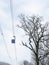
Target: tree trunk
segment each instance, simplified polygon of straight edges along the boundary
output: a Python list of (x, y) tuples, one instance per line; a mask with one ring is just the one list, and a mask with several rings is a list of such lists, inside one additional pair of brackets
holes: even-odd
[(38, 55), (39, 43), (37, 43), (36, 50), (36, 65), (39, 65), (39, 60)]
[(39, 62), (38, 55), (36, 55), (36, 65), (39, 65)]

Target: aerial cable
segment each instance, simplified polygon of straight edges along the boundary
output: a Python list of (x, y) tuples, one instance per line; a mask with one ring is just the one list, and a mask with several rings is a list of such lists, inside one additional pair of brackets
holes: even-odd
[(14, 21), (13, 12), (13, 8), (12, 1), (10, 0), (10, 4), (11, 14), (12, 26), (13, 37), (14, 35), (15, 37), (14, 26)]
[(13, 37), (12, 42), (14, 45), (15, 51), (15, 55), (16, 61), (17, 63), (17, 57), (16, 54), (17, 56), (16, 52), (16, 48), (15, 41), (16, 37), (15, 36), (14, 25), (14, 21), (13, 10), (13, 5), (12, 0), (10, 0), (10, 4), (11, 14), (12, 23), (12, 27)]
[(13, 36), (14, 40), (13, 38), (12, 42), (15, 43), (15, 38), (16, 40), (15, 34), (14, 25), (14, 21), (13, 10), (13, 5), (12, 0), (10, 0), (10, 5), (11, 15), (12, 27)]
[[(1, 36), (2, 35), (4, 43), (6, 50), (6, 51), (11, 62), (12, 62), (12, 60), (10, 56), (8, 51), (6, 42), (4, 36), (3, 31), (0, 25)], [(11, 64), (13, 65), (13, 63)]]

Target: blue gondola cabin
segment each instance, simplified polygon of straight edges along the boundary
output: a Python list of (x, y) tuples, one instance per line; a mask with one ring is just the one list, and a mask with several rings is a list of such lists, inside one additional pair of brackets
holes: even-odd
[(15, 39), (12, 39), (12, 43), (15, 44)]

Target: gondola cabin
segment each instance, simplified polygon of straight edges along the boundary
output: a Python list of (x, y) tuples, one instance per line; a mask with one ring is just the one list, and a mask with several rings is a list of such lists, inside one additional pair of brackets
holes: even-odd
[(12, 43), (15, 43), (15, 39), (12, 39)]
[(15, 43), (15, 36), (11, 41), (14, 45)]

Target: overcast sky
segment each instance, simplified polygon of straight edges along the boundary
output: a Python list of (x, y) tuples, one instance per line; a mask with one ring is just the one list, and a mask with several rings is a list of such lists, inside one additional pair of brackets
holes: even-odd
[[(22, 13), (28, 15), (35, 15), (33, 14), (43, 16), (43, 18), (47, 21), (49, 21), (49, 0), (11, 0), (13, 4), (13, 9), (14, 23), (15, 32), (16, 38), (16, 45), (15, 43), (16, 47), (17, 59), (19, 61), (26, 59), (29, 61), (30, 59), (30, 55), (29, 50), (25, 48), (21, 45), (19, 45), (23, 39), (23, 37), (24, 31), (20, 30), (19, 28), (19, 31), (16, 27), (16, 26), (18, 22), (18, 15)], [(8, 52), (11, 58), (12, 58), (13, 63), (13, 65), (15, 61), (16, 63), (15, 58), (15, 50), (14, 45), (11, 43), (12, 35), (13, 37), (12, 32), (13, 34), (12, 29), (12, 22), (11, 17), (10, 4), (10, 0), (0, 0), (0, 24), (3, 31), (6, 44), (7, 45)], [(1, 29), (0, 31), (0, 61), (8, 62), (11, 63), (10, 58), (8, 56), (7, 51), (6, 53), (7, 50), (6, 50), (4, 42), (3, 37), (1, 34)]]

